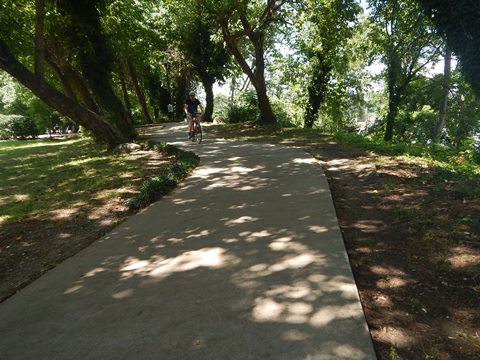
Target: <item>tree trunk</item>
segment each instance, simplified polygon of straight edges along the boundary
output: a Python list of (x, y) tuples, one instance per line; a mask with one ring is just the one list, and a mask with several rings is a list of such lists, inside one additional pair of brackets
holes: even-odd
[(152, 119), (148, 111), (148, 110), (144, 94), (140, 86), (134, 65), (133, 64), (129, 59), (127, 62), (127, 66), (129, 73), (130, 78), (132, 81), (135, 91), (138, 100), (143, 114), (145, 118), (145, 123), (149, 124), (153, 123)]
[(384, 137), (384, 141), (392, 141), (393, 137), (394, 128), (395, 122), (395, 120), (397, 116), (400, 103), (400, 99), (399, 99), (398, 95), (390, 95), (389, 98), (389, 107), (387, 116), (386, 121), (386, 128)]
[(442, 97), (440, 105), (438, 120), (436, 124), (433, 136), (433, 142), (438, 143), (440, 139), (442, 132), (445, 126), (446, 118), (448, 107), (448, 98), (450, 89), (451, 81), (451, 67), (452, 53), (450, 47), (446, 44), (446, 51), (444, 61), (444, 75), (442, 83)]
[(203, 119), (203, 120), (207, 122), (212, 122), (213, 120), (212, 115), (213, 117), (214, 103), (214, 99), (213, 88), (214, 80), (210, 79), (205, 79), (202, 81), (206, 95), (206, 102), (205, 113)]
[(58, 47), (54, 46), (50, 50), (46, 52), (46, 57), (47, 61), (57, 75), (63, 87), (65, 94), (75, 100), (78, 94), (83, 103), (89, 110), (101, 115), (100, 110), (91, 95), (85, 83), (65, 59), (62, 54), (58, 51)]
[(107, 143), (111, 148), (119, 144), (133, 140), (128, 134), (124, 134), (98, 115), (86, 109), (70, 98), (61, 93), (41, 79), (37, 77), (18, 61), (16, 59), (10, 51), (7, 44), (0, 38), (0, 68), (8, 73), (22, 84), (32, 91), (35, 95), (61, 114), (70, 118), (75, 122), (91, 131), (97, 140)]
[(53, 70), (60, 82), (64, 93), (65, 93), (65, 95), (76, 101), (76, 96), (72, 88), (70, 83), (67, 78), (58, 65), (47, 57), (47, 61), (50, 66)]
[(238, 47), (237, 39), (229, 35), (228, 28), (228, 23), (222, 25), (222, 31), (227, 47), (237, 61), (244, 72), (247, 75), (255, 89), (259, 105), (260, 117), (259, 122), (263, 124), (273, 124), (277, 122), (276, 118), (271, 107), (266, 88), (264, 70), (265, 72), (264, 51), (264, 35), (261, 31), (257, 33), (251, 30), (249, 31), (248, 36), (254, 47), (255, 51), (254, 70), (249, 66), (245, 58)]
[(266, 85), (263, 76), (260, 76), (260, 80), (252, 81), (252, 85), (253, 85), (256, 91), (260, 113), (259, 123), (263, 124), (276, 124), (276, 118), (273, 112), (267, 93)]
[(186, 97), (187, 85), (187, 79), (183, 69), (180, 74), (178, 78), (177, 76), (176, 82), (177, 88), (175, 99), (175, 115), (181, 120), (184, 116), (184, 105), (186, 100), (185, 95)]
[(102, 23), (97, 1), (64, 0), (57, 2), (59, 9), (69, 15), (70, 19), (69, 32), (70, 37), (69, 41), (75, 45), (76, 51), (75, 55), (81, 67), (83, 77), (86, 81), (97, 103), (101, 109), (102, 117), (111, 124), (113, 125), (128, 138), (132, 139), (136, 137), (136, 132), (129, 120), (123, 104), (114, 92), (111, 81), (112, 67), (114, 57), (110, 50), (103, 30)]
[(384, 141), (388, 142), (392, 141), (393, 137), (395, 122), (398, 112), (400, 104), (401, 98), (400, 87), (398, 83), (398, 80), (401, 69), (400, 61), (398, 57), (394, 51), (391, 51), (388, 62), (387, 67), (388, 67), (387, 72), (388, 100), (388, 112), (386, 120), (386, 128), (384, 136)]
[(305, 109), (304, 128), (312, 128), (317, 117), (321, 104), (324, 99), (333, 66), (328, 62), (320, 51), (316, 51), (310, 58), (310, 63), (311, 69), (310, 80), (308, 86), (308, 102)]
[(119, 76), (121, 85), (122, 93), (127, 114), (131, 123), (133, 124), (132, 108), (131, 105), (129, 97), (125, 80), (125, 75), (123, 70), (121, 70)]
[(308, 94), (309, 92), (309, 97), (308, 102), (306, 106), (304, 122), (304, 128), (312, 128), (315, 121), (317, 117), (318, 112), (321, 103), (322, 97), (315, 93), (313, 89), (309, 87)]
[(36, 12), (35, 29), (35, 75), (40, 78), (44, 78), (45, 51), (44, 25), (45, 13), (45, 5), (44, 0), (35, 0), (35, 8)]

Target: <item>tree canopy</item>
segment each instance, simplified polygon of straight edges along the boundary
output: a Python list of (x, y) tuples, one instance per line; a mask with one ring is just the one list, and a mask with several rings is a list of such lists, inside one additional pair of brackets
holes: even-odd
[[(45, 103), (50, 110), (34, 117), (40, 127), (65, 117), (93, 133), (95, 138), (112, 146), (136, 139), (135, 125), (168, 119), (171, 104), (176, 108), (177, 116), (181, 116), (184, 99), (189, 89), (202, 89), (207, 103), (205, 118), (238, 116), (252, 119), (264, 124), (287, 122), (308, 127), (318, 126), (327, 129), (356, 129), (375, 136), (382, 133), (384, 140), (406, 139), (406, 133), (425, 134), (420, 141), (439, 141), (445, 131), (454, 137), (452, 123), (462, 124), (466, 137), (478, 130), (478, 120), (465, 121), (466, 112), (451, 112), (459, 99), (470, 99), (470, 87), (458, 84), (465, 79), (476, 95), (480, 95), (480, 27), (477, 15), (480, 10), (478, 1), (421, 0), (412, 2), (402, 0), (368, 1), (368, 12), (363, 11), (358, 0), (310, 0), (301, 2), (290, 0), (223, 1), (201, 0), (176, 1), (126, 0), (35, 0), (13, 0), (0, 3), (0, 67)], [(457, 69), (445, 70), (443, 75), (432, 75), (431, 68), (445, 57), (446, 49), (451, 50), (463, 76), (459, 77)], [(423, 98), (421, 85), (441, 84), (443, 100), (427, 99), (421, 104), (410, 99)], [(13, 102), (0, 102), (2, 113), (18, 112), (12, 115), (30, 116), (35, 103), (28, 101), (24, 107), (13, 107)], [(405, 131), (422, 123), (416, 114), (429, 112), (438, 118), (433, 133), (424, 122), (423, 130)], [(226, 82), (232, 89), (227, 100), (214, 96), (214, 84)], [(368, 66), (383, 66), (381, 73), (371, 73)], [(475, 115), (478, 105), (475, 101), (467, 103)], [(234, 92), (239, 83), (243, 92)], [(5, 84), (12, 80), (2, 79)]]

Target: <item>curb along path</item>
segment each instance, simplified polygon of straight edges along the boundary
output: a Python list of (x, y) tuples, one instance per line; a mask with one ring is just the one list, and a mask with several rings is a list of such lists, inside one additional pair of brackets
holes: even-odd
[(169, 195), (129, 219), (91, 246), (63, 263), (0, 305), (0, 359), (209, 359), (227, 360), (286, 359), (376, 359), (341, 236), (327, 182), (321, 168), (311, 156), (297, 149), (271, 145), (221, 141), (206, 137), (202, 145), (187, 143), (184, 124), (174, 124), (166, 127), (156, 139), (195, 151), (201, 158), (201, 164), (188, 179)]

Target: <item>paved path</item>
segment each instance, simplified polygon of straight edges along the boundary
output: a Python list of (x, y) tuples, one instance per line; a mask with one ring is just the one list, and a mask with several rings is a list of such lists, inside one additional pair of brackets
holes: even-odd
[(0, 305), (0, 359), (96, 359), (225, 360), (376, 359), (337, 222), (328, 185), (321, 168), (312, 157), (298, 149), (261, 144), (216, 141), (207, 138), (202, 145), (183, 142), (185, 125), (168, 126), (160, 138), (198, 152), (201, 156), (201, 164), (185, 182), (171, 194), (123, 223), (93, 245), (63, 263)]

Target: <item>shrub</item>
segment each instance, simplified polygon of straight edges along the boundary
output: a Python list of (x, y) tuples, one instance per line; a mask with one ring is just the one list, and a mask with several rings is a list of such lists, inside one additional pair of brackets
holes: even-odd
[(157, 151), (164, 152), (170, 155), (175, 155), (175, 163), (169, 166), (164, 173), (146, 180), (141, 186), (139, 194), (127, 200), (126, 204), (132, 212), (140, 209), (159, 199), (160, 197), (169, 193), (181, 180), (185, 178), (190, 171), (198, 165), (199, 161), (199, 157), (192, 152), (182, 150), (172, 145), (149, 140), (146, 145), (151, 149), (156, 149)]
[(19, 115), (0, 115), (0, 138), (4, 139), (4, 140), (12, 138), (19, 139), (25, 139), (29, 137), (36, 138), (39, 134), (39, 132), (34, 121), (30, 118)]
[(233, 105), (228, 108), (227, 113), (227, 122), (231, 124), (250, 121), (255, 121), (258, 117), (259, 113), (257, 109), (252, 107), (248, 105)]

